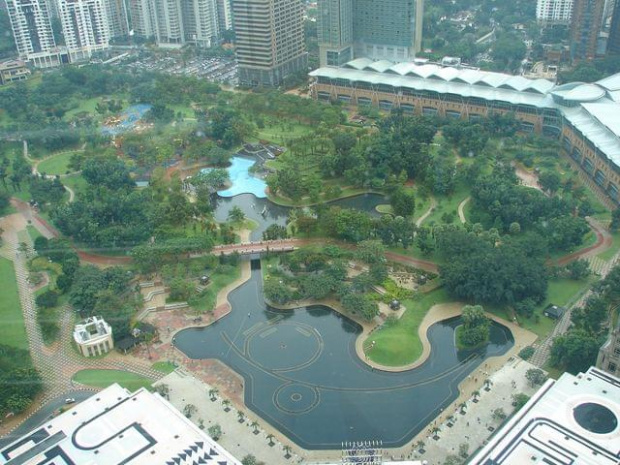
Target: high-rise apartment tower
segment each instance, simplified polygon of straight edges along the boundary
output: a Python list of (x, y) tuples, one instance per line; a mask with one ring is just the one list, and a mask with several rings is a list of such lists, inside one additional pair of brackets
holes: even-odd
[(62, 25), (63, 33), (69, 57), (71, 62), (89, 59), (94, 52), (103, 50), (109, 47), (110, 33), (104, 0), (58, 0), (58, 9)]
[(421, 48), (422, 34), (423, 0), (318, 0), (318, 33), (320, 60), (321, 66), (340, 66), (353, 58), (364, 57), (375, 59), (386, 59), (394, 61), (404, 61), (412, 59)]
[(60, 65), (60, 59), (53, 36), (48, 8), (45, 0), (6, 0), (7, 9), (16, 46), (19, 56), (23, 60), (28, 61), (38, 67), (51, 67)]
[(571, 17), (573, 5), (573, 0), (537, 0), (536, 16), (537, 20), (541, 25), (565, 24), (569, 24)]
[(620, 0), (616, 0), (613, 10), (607, 45), (607, 53), (609, 54), (620, 55)]
[(574, 0), (573, 8), (571, 17), (570, 46), (571, 58), (576, 61), (583, 60), (592, 60), (596, 55), (598, 40), (602, 26), (603, 8), (604, 10), (605, 0)]
[(300, 0), (232, 0), (239, 81), (240, 85), (255, 86), (261, 85), (271, 87), (279, 86), (287, 75), (307, 69), (307, 53), (305, 49), (302, 5)]

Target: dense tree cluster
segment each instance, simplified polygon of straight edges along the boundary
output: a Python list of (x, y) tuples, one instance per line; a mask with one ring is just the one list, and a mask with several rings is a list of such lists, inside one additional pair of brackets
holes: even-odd
[(586, 301), (584, 306), (573, 310), (571, 317), (572, 325), (568, 332), (555, 338), (551, 350), (551, 364), (574, 374), (585, 371), (591, 366), (595, 364), (599, 350), (606, 336), (606, 324), (609, 319), (610, 309), (615, 308), (620, 302), (620, 266), (615, 266), (605, 278), (594, 286), (593, 293)]
[(439, 267), (444, 285), (453, 296), (475, 302), (512, 305), (529, 298), (538, 303), (545, 298), (547, 286), (547, 274), (544, 264), (544, 258), (538, 255), (524, 243), (506, 238), (500, 242), (497, 235), (471, 232), (456, 228), (446, 228), (436, 233), (436, 240), (439, 253), (446, 259), (444, 264)]
[(537, 190), (517, 185), (514, 173), (511, 168), (503, 166), (497, 166), (490, 175), (478, 176), (472, 190), (472, 199), (476, 207), (484, 213), (477, 218), (483, 223), (496, 228), (503, 232), (508, 232), (513, 224), (519, 224), (519, 230), (533, 230), (545, 239), (550, 250), (566, 250), (582, 243), (584, 235), (590, 230), (584, 218), (572, 216), (573, 205), (568, 201), (558, 197), (548, 197)]
[(43, 385), (39, 374), (34, 368), (28, 351), (0, 344), (0, 415), (3, 419), (7, 413), (19, 413), (27, 409), (31, 404), (36, 395), (42, 390)]
[(102, 317), (111, 325), (115, 340), (119, 340), (129, 335), (131, 319), (138, 303), (137, 296), (134, 289), (131, 285), (131, 273), (121, 267), (113, 267), (102, 270), (91, 265), (81, 267), (76, 271), (74, 281), (71, 288), (69, 300), (75, 310), (80, 313), (83, 318), (96, 315)]
[(478, 305), (473, 306), (469, 305), (463, 306), (462, 315), (463, 324), (458, 331), (458, 339), (461, 346), (466, 347), (475, 347), (488, 341), (490, 333), (490, 327), (491, 321), (486, 316), (482, 306)]

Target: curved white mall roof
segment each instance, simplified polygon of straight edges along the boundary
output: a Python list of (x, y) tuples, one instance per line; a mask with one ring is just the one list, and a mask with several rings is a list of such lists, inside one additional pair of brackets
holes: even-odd
[[(393, 63), (386, 60), (376, 61), (366, 58), (361, 58), (349, 62), (340, 68), (323, 67), (311, 72), (309, 76), (389, 86), (478, 98), (489, 101), (499, 101), (517, 105), (529, 105), (539, 108), (557, 109), (613, 163), (620, 168), (620, 73), (610, 76), (592, 84), (588, 84), (579, 82), (556, 86), (551, 82), (543, 79), (529, 79), (522, 77), (470, 69), (461, 69), (430, 64), (419, 65), (409, 62)], [(577, 106), (567, 107), (560, 105), (553, 100), (554, 95), (562, 100), (572, 102)]]

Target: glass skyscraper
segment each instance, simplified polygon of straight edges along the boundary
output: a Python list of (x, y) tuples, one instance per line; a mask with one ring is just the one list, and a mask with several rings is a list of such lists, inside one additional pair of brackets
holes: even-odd
[(421, 46), (423, 6), (423, 0), (318, 0), (318, 32), (321, 66), (339, 66), (354, 58), (363, 57), (396, 61), (404, 61), (412, 59)]

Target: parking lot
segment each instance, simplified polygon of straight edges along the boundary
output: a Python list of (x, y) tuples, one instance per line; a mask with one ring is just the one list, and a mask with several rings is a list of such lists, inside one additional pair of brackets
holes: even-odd
[(200, 77), (215, 82), (231, 85), (237, 85), (237, 65), (233, 58), (202, 58), (198, 57), (183, 61), (182, 56), (169, 55), (165, 56), (151, 56), (135, 58), (131, 56), (124, 60), (117, 62), (117, 66), (128, 69), (145, 70), (160, 72), (175, 75), (182, 75)]

